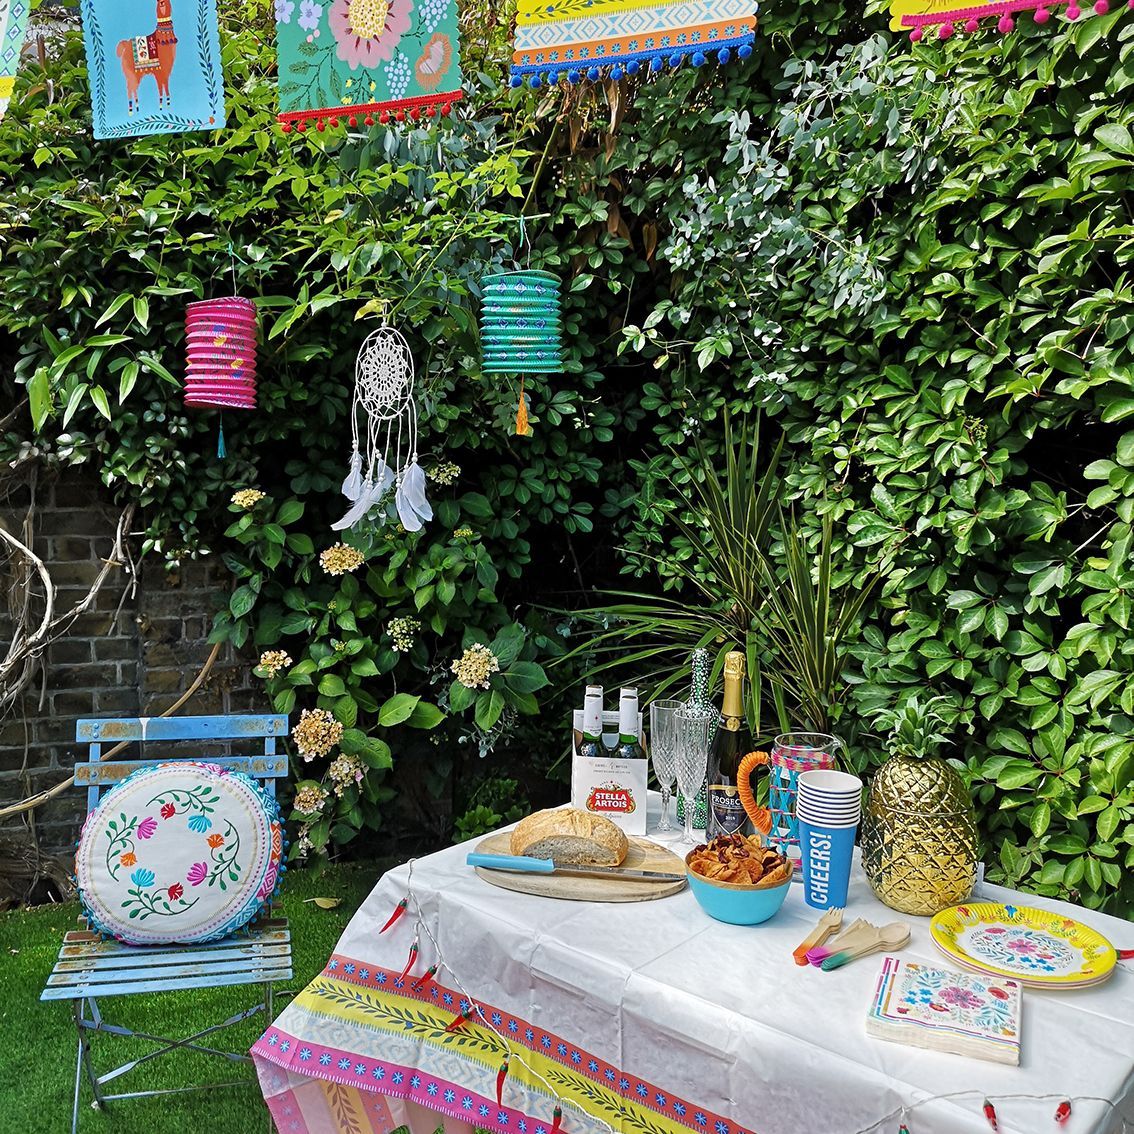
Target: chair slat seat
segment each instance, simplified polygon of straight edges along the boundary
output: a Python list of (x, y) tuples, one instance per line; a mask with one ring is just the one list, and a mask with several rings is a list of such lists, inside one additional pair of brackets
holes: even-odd
[(150, 965), (125, 965), (122, 958), (105, 956), (87, 961), (58, 961), (40, 999), (78, 999), (95, 996), (128, 995), (209, 987), (216, 985), (240, 985), (287, 979), (292, 976), (290, 939), (282, 943), (266, 946), (248, 940), (235, 949), (216, 951), (193, 957), (180, 951), (171, 951), (159, 959), (150, 956)]

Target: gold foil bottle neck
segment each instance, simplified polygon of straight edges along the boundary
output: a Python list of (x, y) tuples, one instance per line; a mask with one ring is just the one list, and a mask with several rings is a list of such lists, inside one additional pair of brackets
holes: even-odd
[(731, 678), (744, 679), (746, 669), (745, 660), (745, 655), (739, 651), (731, 651), (725, 656), (724, 671), (724, 677), (726, 681)]

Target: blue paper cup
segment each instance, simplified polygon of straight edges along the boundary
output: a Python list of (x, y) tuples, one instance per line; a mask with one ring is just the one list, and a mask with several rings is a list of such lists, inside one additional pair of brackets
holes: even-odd
[(840, 827), (817, 825), (800, 818), (798, 825), (802, 856), (804, 899), (809, 906), (818, 909), (846, 906), (855, 835), (857, 824)]

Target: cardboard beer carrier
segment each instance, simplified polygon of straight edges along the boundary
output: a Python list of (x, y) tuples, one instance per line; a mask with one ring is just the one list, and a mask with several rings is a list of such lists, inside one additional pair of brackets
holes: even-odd
[[(614, 822), (629, 836), (645, 836), (647, 823), (648, 759), (588, 758), (580, 755), (579, 748), (582, 741), (583, 710), (575, 709), (573, 715), (572, 750), (572, 784), (571, 803), (573, 807), (607, 818)], [(604, 710), (602, 714), (603, 741), (607, 746), (618, 743), (619, 712)], [(642, 715), (639, 711), (638, 718), (639, 741), (644, 745)]]

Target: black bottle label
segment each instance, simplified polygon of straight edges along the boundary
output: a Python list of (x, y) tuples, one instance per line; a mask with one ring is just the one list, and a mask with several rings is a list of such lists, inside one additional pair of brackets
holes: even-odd
[(714, 784), (708, 788), (708, 801), (710, 812), (711, 832), (713, 836), (723, 834), (728, 835), (741, 832), (747, 817), (737, 789), (729, 786)]

